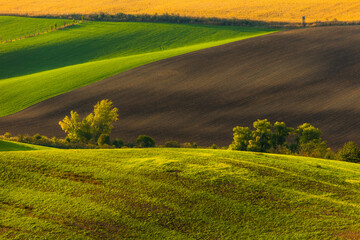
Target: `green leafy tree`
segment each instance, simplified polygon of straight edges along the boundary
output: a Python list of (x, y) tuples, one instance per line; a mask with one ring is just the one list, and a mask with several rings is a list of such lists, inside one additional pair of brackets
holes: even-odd
[(155, 147), (155, 141), (152, 137), (145, 135), (140, 135), (136, 140), (136, 142), (139, 147), (146, 148), (151, 147)]
[(103, 135), (109, 135), (113, 126), (113, 122), (118, 121), (118, 109), (114, 107), (112, 102), (106, 99), (99, 102), (94, 106), (94, 111), (83, 119), (84, 120), (80, 121), (78, 113), (74, 111), (70, 111), (70, 117), (66, 116), (59, 124), (63, 130), (67, 133), (67, 139), (72, 142), (82, 142), (87, 143), (91, 140), (95, 143), (97, 143), (100, 136)]
[(322, 133), (320, 129), (317, 128), (308, 123), (305, 123), (301, 125), (296, 129), (296, 135), (295, 140), (298, 144), (302, 144), (310, 142), (316, 140), (321, 140), (320, 136), (321, 136)]
[(308, 123), (304, 123), (297, 128), (295, 132), (296, 133), (295, 138), (295, 144), (293, 148), (293, 151), (305, 156), (315, 157), (322, 158), (326, 156), (331, 150), (327, 146), (326, 142), (321, 140), (321, 134), (322, 134), (321, 130)]
[(80, 141), (81, 142), (87, 143), (88, 142), (93, 138), (91, 126), (91, 116), (90, 118), (89, 115), (83, 119), (81, 123), (81, 125), (77, 130), (77, 134), (78, 138)]
[(86, 122), (90, 124), (90, 128), (92, 136), (95, 142), (97, 141), (101, 134), (105, 134), (109, 135), (111, 132), (112, 127), (113, 129), (113, 125), (112, 123), (118, 120), (118, 109), (114, 107), (112, 102), (110, 100), (106, 99), (105, 99), (95, 105), (93, 113), (88, 115), (86, 118)]
[(323, 158), (330, 152), (330, 148), (328, 148), (326, 142), (318, 139), (315, 139), (315, 140), (308, 141), (310, 142), (300, 144), (299, 150), (299, 154), (305, 156), (319, 158)]
[(252, 139), (254, 140), (250, 142), (250, 147), (248, 147), (248, 149), (252, 149), (254, 151), (258, 151), (265, 152), (269, 150), (271, 146), (271, 142), (272, 132), (271, 130), (272, 126), (270, 122), (266, 119), (261, 120), (259, 119), (253, 123), (253, 127), (255, 128), (255, 131), (252, 131)]
[(117, 147), (115, 148), (120, 148), (124, 146), (125, 144), (123, 140), (122, 139), (118, 139), (118, 138), (114, 140), (112, 144), (113, 144), (113, 146)]
[(242, 151), (247, 150), (247, 148), (251, 139), (251, 130), (247, 127), (242, 127), (238, 126), (234, 128), (233, 129), (233, 141), (229, 148), (233, 150), (238, 150)]
[(359, 163), (360, 161), (360, 151), (358, 147), (355, 142), (351, 141), (349, 141), (343, 145), (343, 148), (338, 151), (337, 156), (338, 159), (344, 161)]
[(273, 126), (267, 119), (258, 120), (253, 123), (254, 130), (252, 131), (247, 127), (240, 127), (238, 126), (233, 129), (233, 141), (229, 148), (233, 150), (245, 150), (259, 152), (273, 152), (289, 154), (290, 153), (299, 153), (302, 155), (314, 157), (324, 157), (333, 158), (334, 154), (331, 149), (327, 147), (327, 143), (320, 138), (322, 132), (317, 128), (308, 123), (304, 123), (297, 128), (295, 132), (295, 141), (289, 146), (287, 142), (288, 137), (294, 133), (294, 129), (286, 126), (285, 122), (275, 122)]
[(166, 141), (164, 146), (168, 148), (180, 148), (180, 143), (176, 141)]
[(59, 124), (62, 129), (66, 134), (67, 132), (67, 139), (69, 139), (71, 141), (75, 142), (80, 140), (78, 133), (80, 128), (81, 128), (81, 124), (79, 121), (79, 116), (77, 112), (73, 111), (70, 112), (70, 117), (66, 116), (65, 117), (62, 121), (59, 122)]
[(104, 144), (110, 145), (110, 138), (108, 134), (101, 134), (97, 141), (97, 144), (100, 146), (106, 145)]
[(262, 152), (261, 146), (260, 146), (258, 141), (254, 140), (250, 140), (246, 150), (248, 151), (255, 152)]
[(273, 127), (273, 131), (271, 139), (271, 144), (274, 149), (276, 149), (285, 145), (286, 141), (290, 134), (294, 132), (294, 129), (289, 127), (286, 127), (286, 124), (283, 122), (278, 122), (278, 121), (274, 123)]

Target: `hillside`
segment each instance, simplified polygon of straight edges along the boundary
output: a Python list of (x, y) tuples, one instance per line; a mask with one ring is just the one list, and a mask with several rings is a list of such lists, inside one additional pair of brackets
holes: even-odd
[[(226, 43), (273, 32), (273, 30), (268, 29), (190, 25), (142, 23), (123, 23), (85, 22), (65, 29), (26, 39), (19, 40), (11, 43), (0, 44), (0, 116), (11, 114), (46, 99), (92, 83), (116, 74), (148, 63), (189, 52)], [(0, 17), (4, 24), (0, 28), (9, 30), (4, 32), (8, 35), (11, 29), (16, 32), (16, 26), (21, 29), (23, 25), (28, 27), (32, 24), (35, 30), (39, 24), (28, 18), (17, 18), (16, 25), (13, 24), (14, 17)], [(44, 24), (52, 23), (52, 20), (44, 19), (37, 19)], [(12, 28), (6, 26), (10, 21)]]
[(26, 35), (37, 33), (43, 33), (50, 29), (51, 25), (63, 26), (65, 22), (66, 25), (72, 22), (70, 20), (56, 19), (48, 19), (26, 18), (12, 17), (8, 16), (4, 17), (5, 16), (0, 16), (0, 38), (4, 41), (17, 38), (23, 37)]
[(35, 145), (22, 143), (7, 141), (0, 140), (0, 152), (7, 151), (22, 151), (41, 150), (51, 150), (52, 148)]
[(120, 150), (67, 150), (12, 152), (0, 152), (0, 238), (5, 239), (21, 238), (26, 239), (39, 237), (49, 239), (122, 239), (126, 238), (147, 239), (212, 239), (216, 238), (231, 239), (355, 239), (360, 236), (360, 188), (359, 181), (360, 165), (343, 162), (299, 157), (216, 150), (166, 149), (122, 149)]
[(113, 137), (119, 137), (132, 142), (139, 134), (148, 134), (160, 142), (175, 140), (182, 142), (196, 141), (198, 144), (208, 146), (212, 144), (227, 145), (232, 142), (232, 128), (237, 125), (250, 126), (257, 119), (267, 118), (271, 121), (284, 121), (290, 126), (295, 127), (305, 122), (309, 122), (323, 130), (324, 139), (333, 147), (339, 147), (348, 140), (360, 141), (360, 109), (358, 104), (360, 87), (358, 79), (360, 66), (360, 45), (360, 27), (328, 27), (324, 28), (294, 30), (267, 35), (195, 52), (152, 63), (123, 73), (65, 94), (47, 100), (8, 117), (0, 118), (0, 129), (14, 133), (38, 133), (50, 136), (64, 136), (58, 124), (72, 109), (84, 115), (91, 112), (96, 102), (105, 98), (111, 99), (119, 109), (119, 120), (113, 130)]
[(78, 13), (83, 14), (104, 12), (114, 14), (121, 12), (132, 14), (166, 14), (164, 13), (201, 17), (209, 17), (232, 18), (271, 21), (300, 22), (303, 15), (307, 16), (309, 21), (315, 21), (319, 20), (323, 21), (336, 19), (344, 21), (360, 20), (360, 3), (356, 0), (330, 0), (326, 1), (320, 0), (294, 0), (290, 1), (282, 0), (235, 1), (233, 0), (199, 0), (195, 1), (191, 0), (178, 1), (172, 0), (165, 1), (157, 0), (145, 0), (133, 1), (129, 0), (117, 1), (107, 1), (103, 0), (95, 1), (86, 1), (82, 0), (76, 1), (65, 0), (61, 1), (49, 0), (45, 2), (40, 0), (27, 1), (23, 0), (14, 1), (0, 0), (0, 13), (15, 14), (28, 14), (33, 15), (54, 14), (54, 15)]

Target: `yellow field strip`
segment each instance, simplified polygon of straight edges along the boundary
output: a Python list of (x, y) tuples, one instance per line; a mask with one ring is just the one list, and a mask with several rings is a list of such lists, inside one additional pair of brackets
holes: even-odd
[(135, 1), (131, 0), (106, 0), (90, 1), (80, 0), (76, 1), (70, 0), (65, 0), (61, 1), (55, 0), (34, 0), (30, 1), (20, 0), (0, 0), (0, 14), (21, 14), (36, 15), (51, 14), (55, 15), (76, 13), (80, 14), (84, 14), (104, 12), (111, 14), (115, 14), (120, 12), (130, 14), (178, 14), (183, 16), (206, 17), (232, 18), (271, 21), (301, 22), (302, 16), (306, 16), (307, 22), (322, 21), (331, 21), (335, 19), (342, 21), (355, 21), (360, 20), (360, 1), (356, 0), (255, 0), (246, 1), (232, 0), (185, 0), (181, 1), (175, 0), (139, 0)]

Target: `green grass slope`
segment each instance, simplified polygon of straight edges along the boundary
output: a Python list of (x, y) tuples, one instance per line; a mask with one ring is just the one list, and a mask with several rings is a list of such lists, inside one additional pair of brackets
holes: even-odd
[(8, 141), (0, 140), (0, 152), (5, 151), (22, 151), (41, 150), (51, 150), (52, 148), (35, 145), (30, 144), (20, 143)]
[(47, 19), (29, 18), (25, 18), (6, 16), (0, 16), (0, 37), (3, 41), (10, 40), (32, 34), (46, 32), (50, 28), (51, 24), (53, 27), (56, 23), (58, 26), (63, 26), (64, 22), (71, 23), (71, 20), (55, 19)]
[(299, 239), (358, 238), (360, 234), (360, 164), (300, 157), (218, 150), (170, 149), (121, 149), (119, 150), (63, 150), (19, 152), (5, 152), (0, 154), (0, 236), (5, 239), (19, 238), (68, 239), (121, 239), (125, 238), (146, 239)]
[[(119, 23), (87, 22), (80, 25), (11, 43), (0, 45), (0, 116), (9, 115), (50, 97), (66, 92), (144, 64), (193, 51), (247, 38), (253, 37), (273, 32), (275, 30), (238, 27), (226, 27), (191, 25), (164, 24), (146, 23)], [(28, 18), (20, 18), (26, 22)]]

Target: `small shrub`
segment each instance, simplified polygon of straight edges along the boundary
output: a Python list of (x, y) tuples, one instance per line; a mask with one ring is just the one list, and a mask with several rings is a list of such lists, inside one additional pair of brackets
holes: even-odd
[(24, 135), (20, 134), (18, 136), (18, 141), (20, 142), (24, 142), (25, 138)]
[(332, 160), (336, 159), (336, 154), (332, 151), (329, 149), (331, 148), (327, 149), (327, 151), (324, 157), (326, 159), (332, 159)]
[(337, 158), (340, 160), (345, 161), (359, 163), (360, 161), (360, 151), (357, 145), (352, 141), (348, 141), (350, 142), (345, 143), (342, 149), (339, 150), (337, 154)]
[(196, 142), (193, 142), (192, 147), (193, 148), (198, 148), (198, 146)]
[(218, 149), (220, 147), (215, 144), (213, 144), (209, 147), (212, 149)]
[(140, 135), (136, 140), (136, 142), (139, 147), (146, 148), (151, 147), (155, 147), (155, 141), (152, 137), (145, 135)]
[(134, 148), (136, 145), (136, 143), (130, 142), (127, 143), (123, 146), (130, 148)]
[(183, 144), (183, 147), (186, 148), (192, 148), (192, 144), (189, 142), (187, 142)]
[(317, 139), (309, 142), (300, 144), (299, 149), (299, 154), (303, 156), (318, 158), (324, 158), (327, 152), (328, 152), (328, 148), (325, 141), (321, 141)]
[(114, 147), (112, 146), (111, 146), (105, 143), (106, 144), (101, 145), (100, 148), (103, 149), (110, 149)]
[(117, 148), (120, 148), (124, 146), (124, 141), (120, 139), (119, 140), (118, 138), (114, 140), (112, 144), (114, 146)]
[(176, 141), (168, 141), (165, 143), (165, 147), (170, 148), (180, 148), (180, 144)]
[(7, 132), (3, 135), (5, 139), (6, 138), (11, 138), (12, 134), (11, 136), (11, 133)]
[(283, 154), (287, 155), (291, 154), (291, 152), (289, 148), (285, 145), (279, 145), (275, 148), (270, 148), (269, 153)]
[(42, 139), (42, 136), (41, 135), (37, 133), (37, 134), (34, 135), (33, 138), (35, 141), (38, 140)]

